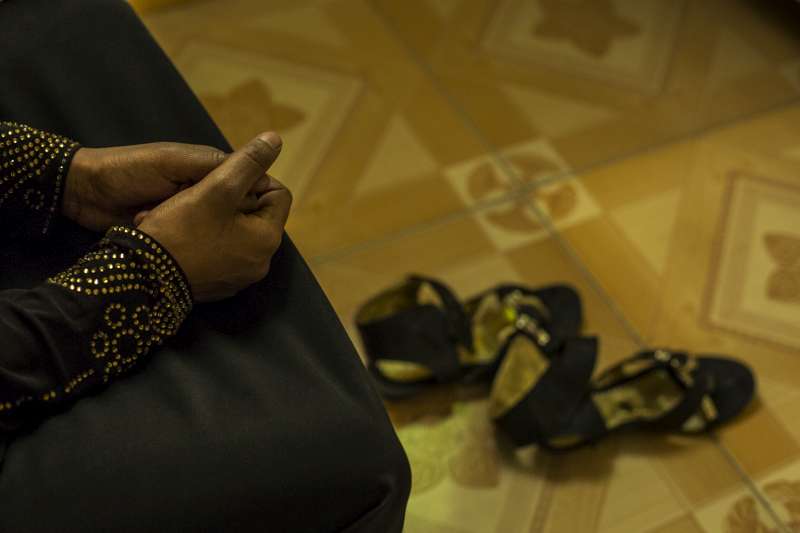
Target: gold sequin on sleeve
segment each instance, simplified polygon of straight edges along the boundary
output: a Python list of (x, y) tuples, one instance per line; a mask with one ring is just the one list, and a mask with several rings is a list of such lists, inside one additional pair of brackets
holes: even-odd
[(23, 228), (33, 234), (44, 235), (48, 233), (53, 217), (60, 209), (63, 198), (64, 181), (73, 155), (80, 146), (75, 142), (64, 137), (12, 122), (0, 122), (0, 217), (6, 229), (15, 226)]
[(100, 307), (96, 329), (87, 340), (87, 348), (95, 364), (102, 368), (102, 380), (106, 382), (131, 368), (155, 346), (160, 345), (166, 338), (175, 334), (192, 308), (191, 290), (183, 272), (169, 253), (148, 235), (130, 227), (112, 227), (95, 249), (83, 257), (73, 267), (47, 280), (85, 298), (95, 300)]
[(15, 292), (0, 302), (10, 310), (4, 332), (10, 340), (1, 363), (0, 375), (4, 380), (0, 389), (0, 430), (9, 433), (29, 419), (45, 416), (57, 405), (76, 400), (82, 395), (130, 370), (157, 346), (176, 333), (192, 309), (193, 299), (187, 278), (173, 257), (152, 237), (133, 228), (118, 226), (111, 228), (97, 244), (71, 267), (34, 289)]

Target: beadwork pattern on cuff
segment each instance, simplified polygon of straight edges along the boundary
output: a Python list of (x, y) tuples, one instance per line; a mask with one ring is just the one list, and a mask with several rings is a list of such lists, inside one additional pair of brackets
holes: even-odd
[(90, 340), (89, 350), (98, 364), (104, 367), (103, 381), (128, 370), (155, 345), (160, 345), (164, 339), (175, 334), (192, 308), (192, 297), (185, 275), (168, 253), (151, 237), (132, 228), (114, 226), (98, 244), (98, 248), (81, 258), (75, 266), (48, 280), (71, 291), (88, 297), (109, 300), (103, 309), (100, 323)]
[(92, 381), (88, 379), (96, 373), (93, 367), (79, 372), (70, 378), (67, 383), (61, 386), (56, 389), (52, 389), (36, 396), (28, 395), (18, 397), (15, 401), (0, 401), (0, 413), (18, 408), (35, 400), (40, 400), (46, 402), (51, 400), (55, 400), (61, 396), (68, 396), (73, 394)]
[(71, 159), (80, 144), (64, 137), (12, 122), (0, 122), (0, 163), (2, 170), (0, 181), (0, 206), (16, 201), (40, 217), (42, 234), (47, 234), (52, 219), (59, 207), (63, 196), (64, 183)]

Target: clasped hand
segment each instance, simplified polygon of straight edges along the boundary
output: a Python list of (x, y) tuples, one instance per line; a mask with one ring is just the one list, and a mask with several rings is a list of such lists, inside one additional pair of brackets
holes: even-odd
[(287, 188), (267, 172), (280, 153), (282, 142), (277, 134), (270, 132), (260, 135), (236, 152), (228, 154), (212, 147), (175, 143), (159, 143), (99, 149), (82, 148), (75, 154), (67, 177), (62, 214), (87, 228), (101, 232), (113, 225), (133, 225), (154, 238), (171, 253), (187, 275), (196, 301), (212, 301), (228, 297), (267, 275), (272, 256), (280, 244), (293, 199)]

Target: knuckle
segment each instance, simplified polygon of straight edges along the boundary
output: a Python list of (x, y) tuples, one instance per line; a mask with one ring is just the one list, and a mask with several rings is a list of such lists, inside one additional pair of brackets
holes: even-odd
[(258, 280), (264, 279), (268, 274), (270, 269), (270, 262), (271, 261), (268, 260), (264, 261), (258, 273)]
[(281, 244), (282, 236), (282, 231), (269, 225), (265, 231), (261, 242), (263, 253), (270, 257), (272, 256)]
[(263, 279), (267, 274), (269, 270), (269, 259), (262, 258), (254, 263), (249, 270), (248, 282), (251, 284), (259, 281)]
[(227, 157), (226, 153), (220, 150), (213, 149), (209, 151), (209, 157), (213, 163), (217, 165), (221, 164), (225, 161)]
[(283, 241), (284, 234), (285, 234), (282, 228), (279, 228), (276, 232), (276, 237), (274, 243), (273, 254), (279, 249)]
[(235, 182), (228, 176), (223, 176), (215, 182), (214, 185), (217, 193), (226, 197), (231, 197), (235, 196), (238, 190)]

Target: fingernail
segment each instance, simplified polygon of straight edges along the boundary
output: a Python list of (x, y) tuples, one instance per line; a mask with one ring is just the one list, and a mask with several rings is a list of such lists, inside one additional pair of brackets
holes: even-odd
[(282, 146), (282, 139), (277, 133), (273, 132), (267, 132), (259, 135), (258, 138), (263, 141), (267, 143), (273, 150), (279, 150)]

